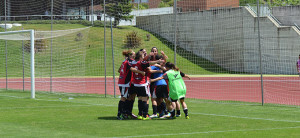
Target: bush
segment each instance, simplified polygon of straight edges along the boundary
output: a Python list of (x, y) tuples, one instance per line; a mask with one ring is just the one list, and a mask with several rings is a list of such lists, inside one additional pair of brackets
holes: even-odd
[(150, 41), (151, 35), (150, 34), (146, 34), (146, 38), (148, 39), (145, 40)]
[[(46, 50), (48, 46), (47, 45), (47, 40), (45, 39), (37, 39), (39, 40), (35, 40), (34, 51), (35, 53), (42, 52)], [(29, 54), (31, 51), (31, 46), (30, 41), (25, 41), (24, 47), (24, 51), (28, 52)]]
[(75, 40), (76, 41), (81, 41), (83, 37), (83, 34), (81, 33), (77, 33)]
[(126, 33), (126, 37), (124, 41), (125, 45), (126, 48), (130, 48), (134, 49), (140, 47), (142, 43), (142, 38), (137, 35), (137, 32), (133, 31), (131, 33), (130, 31), (127, 35)]

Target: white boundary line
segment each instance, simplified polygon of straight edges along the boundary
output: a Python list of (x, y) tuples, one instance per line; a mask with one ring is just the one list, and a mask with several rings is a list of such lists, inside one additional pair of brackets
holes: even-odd
[(179, 133), (165, 134), (161, 134), (147, 135), (131, 136), (114, 137), (108, 137), (111, 138), (122, 138), (127, 137), (125, 138), (141, 137), (151, 137), (166, 136), (177, 135), (175, 136), (182, 135), (188, 135), (201, 134), (218, 133), (223, 133), (234, 132), (238, 132), (255, 131), (259, 131), (274, 130), (291, 129), (296, 129), (300, 128), (300, 126), (295, 126), (297, 127), (290, 127), (274, 128), (258, 129), (248, 129), (236, 130), (232, 130), (216, 131), (209, 131), (199, 132), (183, 133)]
[(259, 120), (269, 121), (280, 122), (287, 122), (296, 123), (300, 123), (300, 121), (285, 120), (268, 119), (266, 118), (259, 118), (245, 117), (238, 116), (224, 115), (214, 114), (200, 113), (189, 113), (192, 114), (204, 115), (209, 116), (218, 116), (223, 117), (238, 118), (244, 119)]

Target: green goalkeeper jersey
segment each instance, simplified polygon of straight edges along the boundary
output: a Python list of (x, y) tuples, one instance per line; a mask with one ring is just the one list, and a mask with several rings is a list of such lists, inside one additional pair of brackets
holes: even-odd
[(166, 72), (168, 77), (169, 94), (170, 98), (174, 100), (177, 100), (181, 98), (185, 97), (186, 91), (186, 87), (181, 75), (180, 76), (180, 71), (178, 71), (170, 70)]

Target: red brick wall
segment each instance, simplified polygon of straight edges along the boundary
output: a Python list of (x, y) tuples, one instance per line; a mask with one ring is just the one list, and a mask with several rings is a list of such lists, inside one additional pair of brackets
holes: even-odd
[(239, 5), (239, 0), (182, 0), (177, 2), (177, 7), (180, 8), (181, 8), (182, 12), (191, 11), (198, 11), (207, 10), (215, 8), (232, 7), (238, 7)]
[(159, 4), (160, 4), (161, 0), (149, 0), (149, 8), (158, 8)]
[(177, 2), (177, 7), (181, 9), (182, 12), (191, 11), (201, 11), (206, 9), (206, 0), (182, 0)]
[(207, 0), (207, 10), (216, 8), (229, 7), (239, 7), (239, 0)]

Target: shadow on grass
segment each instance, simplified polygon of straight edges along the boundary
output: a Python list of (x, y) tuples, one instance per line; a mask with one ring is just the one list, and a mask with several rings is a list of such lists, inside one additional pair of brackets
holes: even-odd
[[(116, 116), (104, 116), (102, 117), (98, 117), (99, 120), (118, 120)], [(163, 121), (170, 120), (175, 120), (177, 119), (173, 119), (161, 118), (157, 118), (153, 119), (149, 119), (152, 120), (157, 120), (162, 121), (165, 120)], [(140, 121), (142, 120), (134, 119), (124, 119), (125, 122), (126, 121)], [(146, 120), (144, 121), (148, 121), (150, 120)], [(122, 121), (123, 121), (123, 120), (119, 120)]]
[(118, 120), (116, 116), (104, 116), (102, 117), (98, 117), (99, 120)]

